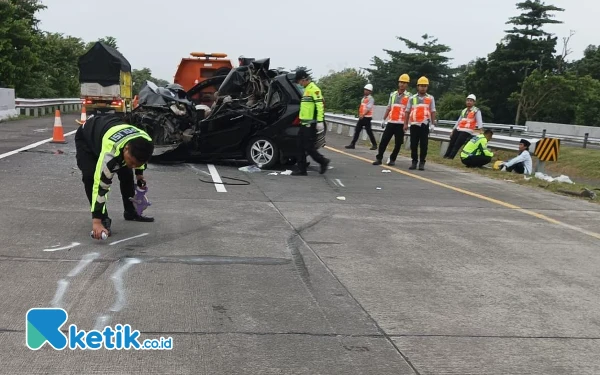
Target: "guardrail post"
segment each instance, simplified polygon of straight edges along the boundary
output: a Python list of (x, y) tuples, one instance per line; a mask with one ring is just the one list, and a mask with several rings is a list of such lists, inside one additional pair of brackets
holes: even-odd
[(512, 136), (513, 130), (513, 126), (510, 126), (509, 132), (509, 136)]
[(546, 129), (543, 129), (542, 136), (541, 138), (545, 138), (546, 136)]
[(586, 148), (587, 146), (588, 139), (589, 135), (589, 133), (585, 133), (583, 144), (583, 148)]

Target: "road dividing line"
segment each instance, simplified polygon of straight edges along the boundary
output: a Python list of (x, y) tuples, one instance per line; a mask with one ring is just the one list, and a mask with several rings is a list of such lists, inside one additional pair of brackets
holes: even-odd
[[(48, 138), (48, 139), (31, 144), (27, 146), (25, 146), (16, 150), (11, 151), (3, 154), (0, 154), (0, 159), (2, 159), (20, 152), (28, 150), (36, 147), (49, 142), (54, 138)], [(73, 134), (77, 131), (75, 130), (64, 134), (64, 136), (68, 136)]]
[[(559, 221), (544, 215), (509, 203), (456, 187), (437, 181), (408, 172), (389, 166), (385, 166), (385, 168), (410, 177), (442, 187), (496, 204), (508, 208), (512, 209), (562, 227), (576, 231), (580, 233), (584, 234), (600, 240), (600, 233), (593, 232), (568, 224)], [(367, 159), (329, 146), (325, 146), (326, 149), (372, 164), (372, 160)]]
[(147, 235), (150, 233), (144, 233), (139, 235), (127, 238), (113, 242), (109, 244), (111, 246), (120, 243), (137, 238), (139, 238)]
[(215, 166), (212, 164), (208, 164), (209, 171), (215, 184), (215, 189), (216, 187), (217, 192), (227, 192), (226, 188), (225, 187), (222, 183), (222, 181)]
[(43, 251), (47, 252), (51, 252), (65, 250), (70, 249), (72, 248), (80, 245), (80, 243), (76, 242), (74, 242), (69, 245), (61, 247), (43, 249)]

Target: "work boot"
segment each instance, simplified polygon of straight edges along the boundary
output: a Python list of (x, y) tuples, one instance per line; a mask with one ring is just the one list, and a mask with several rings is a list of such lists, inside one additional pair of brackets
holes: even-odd
[(382, 164), (382, 160), (380, 159), (375, 159), (377, 160), (373, 162), (372, 165), (380, 165)]
[(351, 144), (344, 147), (347, 149), (355, 149), (355, 145), (354, 144)]
[(107, 217), (103, 219), (102, 218), (101, 222), (105, 229), (107, 229), (108, 233), (109, 238), (110, 237), (112, 233), (111, 230), (111, 226), (112, 220), (108, 217)]
[(412, 163), (410, 167), (409, 166), (409, 170), (415, 170), (417, 167), (417, 163), (416, 161), (412, 161)]
[(149, 222), (154, 222), (154, 218), (145, 216), (139, 215), (134, 211), (132, 212), (128, 211), (124, 211), (124, 219), (128, 221)]
[(421, 161), (419, 164), (419, 170), (423, 171), (424, 169), (425, 161)]
[(369, 149), (372, 150), (377, 150), (378, 149), (377, 145), (371, 145), (373, 146)]
[(395, 165), (395, 161), (394, 160), (390, 160), (387, 164), (389, 166), (393, 166)]
[(320, 169), (319, 173), (322, 174), (323, 174), (327, 171), (329, 163), (330, 163), (330, 159), (327, 159), (327, 157), (321, 165), (320, 164)]

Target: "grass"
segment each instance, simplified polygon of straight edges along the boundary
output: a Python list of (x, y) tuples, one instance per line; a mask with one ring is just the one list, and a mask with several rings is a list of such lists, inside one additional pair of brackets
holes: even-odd
[[(454, 160), (444, 159), (440, 156), (441, 142), (430, 140), (427, 160), (434, 163), (459, 169), (463, 171), (480, 174), (490, 178), (511, 181), (520, 185), (541, 189), (568, 196), (574, 196), (564, 191), (579, 194), (585, 188), (590, 190), (599, 189), (594, 192), (600, 195), (600, 150), (595, 149), (561, 146), (557, 162), (545, 162), (544, 172), (553, 177), (564, 175), (568, 176), (575, 184), (555, 182), (549, 182), (533, 177), (538, 162), (537, 158), (533, 156), (533, 168), (534, 172), (529, 180), (525, 179), (523, 175), (498, 171), (491, 168), (496, 160), (509, 160), (517, 155), (517, 151), (493, 150), (494, 156), (489, 164), (483, 168), (465, 168), (460, 159), (460, 150)], [(410, 152), (404, 144), (399, 155), (410, 158)], [(393, 147), (393, 138), (384, 157), (384, 164)], [(370, 141), (363, 141), (365, 145), (370, 146)], [(600, 203), (600, 198), (596, 198), (593, 202)], [(589, 200), (586, 196), (578, 198)]]

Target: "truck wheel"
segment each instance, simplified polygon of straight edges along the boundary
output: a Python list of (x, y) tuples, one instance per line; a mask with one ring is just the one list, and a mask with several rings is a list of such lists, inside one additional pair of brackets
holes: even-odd
[(269, 169), (273, 167), (277, 164), (279, 157), (279, 150), (277, 145), (268, 138), (262, 136), (251, 139), (246, 148), (246, 157), (249, 162), (257, 165), (262, 169)]

